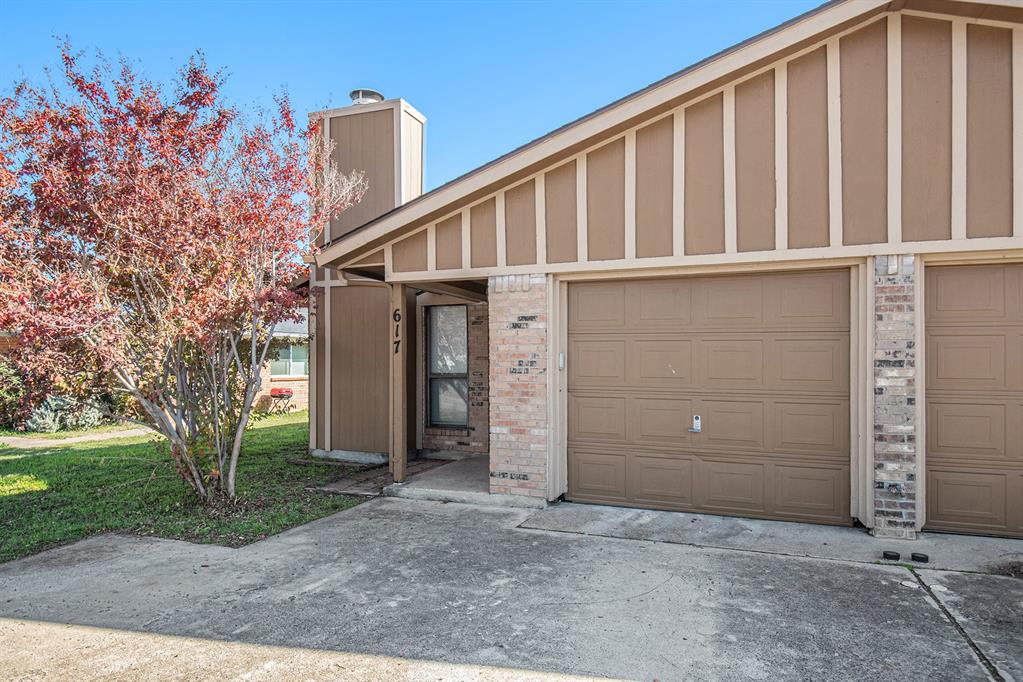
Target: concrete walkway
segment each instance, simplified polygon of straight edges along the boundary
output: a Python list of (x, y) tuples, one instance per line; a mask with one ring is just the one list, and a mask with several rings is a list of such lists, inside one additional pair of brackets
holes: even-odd
[(954, 680), (1023, 679), (1023, 581), (973, 573), (905, 568), (842, 559), (793, 556), (779, 538), (774, 553), (592, 535), (581, 531), (538, 530), (537, 512), (384, 497), (239, 549), (106, 534), (0, 566), (0, 667), (6, 677), (131, 678), (152, 676), (162, 660), (169, 677), (282, 677), (293, 671), (310, 679), (484, 679), (507, 671), (509, 680), (542, 673), (648, 680), (806, 680), (919, 679)]
[[(921, 533), (916, 541), (873, 538), (866, 529), (662, 511), (582, 504), (560, 503), (531, 516), (519, 527), (594, 536), (659, 542), (868, 563), (908, 564), (920, 569), (942, 569), (960, 571), (991, 572), (1004, 562), (1023, 561), (1023, 540), (938, 533)], [(885, 549), (900, 552), (899, 561), (883, 562), (882, 553)], [(910, 557), (914, 552), (928, 555), (928, 563), (914, 562)]]
[(547, 504), (543, 499), (512, 495), (489, 494), (490, 478), (489, 455), (478, 455), (450, 462), (442, 466), (412, 475), (406, 482), (391, 484), (383, 489), (384, 495), (411, 499), (472, 504), (500, 507), (544, 508)]
[(70, 444), (108, 440), (149, 435), (156, 435), (156, 433), (148, 428), (140, 427), (115, 431), (111, 431), (60, 438), (40, 438), (5, 436), (0, 437), (0, 447), (6, 447), (20, 449), (52, 448)]

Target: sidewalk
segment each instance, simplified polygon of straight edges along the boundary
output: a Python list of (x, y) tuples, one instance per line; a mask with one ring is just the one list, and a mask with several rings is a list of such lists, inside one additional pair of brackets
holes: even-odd
[(0, 436), (0, 447), (7, 447), (19, 449), (50, 448), (76, 443), (100, 441), (131, 437), (143, 436), (149, 434), (156, 434), (151, 429), (139, 427), (124, 430), (95, 433), (63, 438), (39, 438), (8, 436)]

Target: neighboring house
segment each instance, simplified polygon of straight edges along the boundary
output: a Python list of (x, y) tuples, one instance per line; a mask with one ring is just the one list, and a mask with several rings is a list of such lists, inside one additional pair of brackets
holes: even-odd
[(862, 523), (881, 536), (913, 537), (921, 528), (1023, 537), (1023, 9), (1016, 1), (856, 0), (828, 4), (588, 115), (420, 197), (424, 119), (400, 99), (313, 113), (334, 141), (343, 167), (366, 169), (371, 187), (364, 203), (328, 227), (311, 276), (325, 291), (313, 333), (310, 447), (317, 455), (388, 460), (397, 480), (404, 479), (407, 459), (430, 449), (489, 453), (489, 491), (539, 503), (555, 499), (834, 524)]
[(270, 361), (262, 370), (262, 385), (256, 400), (257, 406), (264, 408), (276, 406), (285, 407), (290, 410), (301, 410), (309, 407), (309, 363), (308, 359), (309, 335), (307, 312), (303, 311), (304, 320), (297, 322), (286, 322), (277, 325), (274, 336), (278, 341), (280, 349), (276, 359)]
[(13, 349), (16, 343), (16, 338), (12, 333), (0, 331), (0, 356), (3, 356)]

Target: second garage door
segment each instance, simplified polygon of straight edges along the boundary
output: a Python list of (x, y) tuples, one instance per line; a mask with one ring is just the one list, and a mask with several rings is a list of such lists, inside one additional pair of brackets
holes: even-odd
[(927, 527), (932, 529), (1023, 537), (1023, 264), (934, 267), (926, 268), (927, 506)]
[[(845, 270), (809, 273), (580, 283), (569, 284), (569, 500), (840, 524), (849, 524), (849, 276)], [(691, 432), (695, 415), (701, 416), (701, 431)]]

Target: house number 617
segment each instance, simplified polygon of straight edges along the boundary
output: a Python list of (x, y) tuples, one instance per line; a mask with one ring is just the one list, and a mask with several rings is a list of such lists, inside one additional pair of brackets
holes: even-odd
[(394, 354), (398, 354), (399, 352), (401, 341), (400, 328), (400, 324), (402, 317), (400, 309), (395, 308), (392, 314), (392, 318), (395, 323), (394, 332)]

